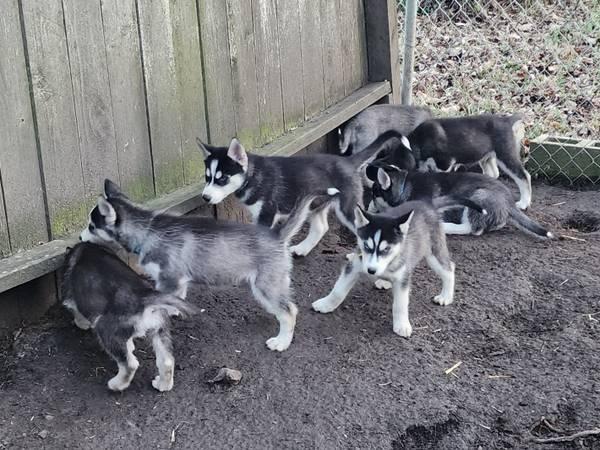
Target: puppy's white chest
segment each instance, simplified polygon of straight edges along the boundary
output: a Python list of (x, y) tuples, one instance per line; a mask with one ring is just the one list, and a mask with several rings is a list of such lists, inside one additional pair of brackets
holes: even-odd
[(264, 203), (262, 200), (258, 200), (258, 201), (250, 205), (246, 205), (249, 211), (252, 216), (254, 222), (256, 222), (257, 221), (262, 209)]

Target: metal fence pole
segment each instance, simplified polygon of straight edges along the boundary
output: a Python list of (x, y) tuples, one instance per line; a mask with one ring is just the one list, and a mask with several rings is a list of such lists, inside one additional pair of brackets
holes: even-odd
[(404, 47), (402, 85), (401, 90), (401, 103), (404, 105), (410, 105), (412, 102), (412, 85), (414, 70), (414, 55), (415, 43), (417, 6), (418, 0), (406, 0), (405, 15)]

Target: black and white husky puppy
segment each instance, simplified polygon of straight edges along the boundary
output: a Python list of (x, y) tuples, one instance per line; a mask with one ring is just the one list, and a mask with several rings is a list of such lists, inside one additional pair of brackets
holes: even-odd
[(418, 200), (430, 201), (438, 198), (453, 197), (468, 199), (480, 206), (482, 210), (475, 208), (463, 208), (461, 223), (443, 222), (443, 228), (446, 234), (467, 234), (480, 235), (485, 232), (503, 228), (507, 223), (511, 223), (526, 232), (540, 238), (553, 238), (552, 234), (541, 225), (528, 217), (515, 206), (513, 194), (500, 180), (492, 178), (486, 175), (469, 172), (439, 172), (425, 173), (403, 170), (391, 165), (380, 165), (376, 162), (370, 166), (377, 169), (372, 188), (372, 200), (369, 206), (369, 212), (384, 211), (391, 207), (395, 207), (407, 201)]
[(220, 284), (243, 281), (248, 283), (256, 300), (270, 313), (276, 316), (280, 326), (279, 334), (265, 342), (271, 350), (283, 351), (288, 348), (293, 338), (297, 312), (297, 308), (291, 300), (290, 274), (292, 269), (292, 260), (287, 243), (306, 219), (310, 205), (315, 196), (307, 197), (293, 209), (288, 222), (270, 229), (262, 226), (220, 221), (207, 217), (171, 215), (145, 209), (131, 202), (112, 181), (105, 180), (104, 194), (90, 213), (89, 226), (81, 234), (82, 241), (103, 242), (116, 242), (130, 252), (138, 255), (140, 267), (156, 282), (157, 290), (174, 294), (185, 299), (189, 283)]
[(327, 217), (329, 209), (333, 207), (340, 222), (353, 231), (353, 210), (356, 204), (362, 204), (363, 188), (359, 170), (362, 165), (389, 144), (388, 136), (384, 134), (361, 153), (347, 157), (329, 154), (285, 157), (256, 155), (247, 152), (243, 146), (237, 139), (233, 139), (228, 147), (214, 147), (197, 141), (205, 156), (206, 182), (202, 195), (205, 200), (211, 204), (217, 204), (231, 194), (235, 194), (251, 213), (254, 222), (268, 227), (272, 226), (288, 216), (296, 204), (307, 197), (334, 187), (339, 191), (339, 195), (326, 199), (309, 213), (308, 217), (310, 225), (309, 233), (303, 241), (289, 249), (294, 255), (305, 256), (317, 245), (329, 228)]
[(530, 175), (525, 169), (520, 158), (520, 143), (524, 136), (523, 121), (521, 115), (510, 115), (487, 114), (475, 116), (431, 119), (421, 124), (407, 136), (410, 147), (419, 165), (419, 170), (450, 171), (462, 165), (480, 164), (483, 173), (497, 179), (499, 175), (498, 167), (516, 183), (520, 192), (520, 199), (516, 204), (519, 209), (527, 209), (531, 203), (532, 192)]
[(90, 243), (79, 243), (67, 252), (62, 285), (62, 303), (73, 314), (75, 324), (82, 329), (93, 329), (102, 347), (118, 364), (118, 374), (108, 381), (108, 388), (114, 391), (123, 391), (129, 386), (139, 365), (138, 361), (133, 352), (135, 338), (150, 337), (155, 354), (158, 374), (152, 382), (152, 386), (159, 391), (170, 391), (173, 386), (174, 359), (172, 353), (169, 316), (183, 316), (194, 312), (194, 308), (173, 295), (157, 292), (150, 283), (137, 274), (111, 251), (105, 247)]
[(358, 206), (355, 210), (355, 225), (357, 229), (358, 252), (346, 263), (332, 290), (327, 296), (312, 303), (313, 310), (323, 313), (333, 312), (343, 302), (363, 272), (373, 278), (386, 280), (392, 283), (393, 297), (393, 331), (403, 337), (410, 337), (412, 330), (408, 312), (410, 281), (413, 270), (423, 258), (442, 280), (442, 292), (432, 300), (439, 305), (448, 305), (453, 302), (455, 265), (450, 259), (439, 215), (430, 203), (423, 202), (407, 202), (382, 214), (372, 214), (364, 211)]
[(342, 131), (338, 129), (339, 135), (339, 149), (341, 154), (346, 155), (355, 154), (363, 150), (381, 135), (388, 131), (394, 131), (402, 135), (407, 135), (413, 131), (417, 126), (426, 120), (432, 118), (432, 113), (428, 108), (415, 106), (383, 104), (385, 105), (374, 105), (364, 110), (358, 114), (347, 123)]

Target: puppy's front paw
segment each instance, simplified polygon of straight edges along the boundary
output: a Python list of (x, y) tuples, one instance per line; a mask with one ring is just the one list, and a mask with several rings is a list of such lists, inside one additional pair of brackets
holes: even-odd
[(171, 378), (167, 380), (163, 380), (158, 374), (153, 380), (152, 382), (152, 386), (159, 391), (162, 392), (170, 391), (173, 387), (173, 380), (172, 376)]
[(117, 375), (109, 380), (108, 383), (108, 388), (113, 391), (118, 392), (120, 392), (128, 388), (130, 384), (122, 379), (119, 375)]
[(397, 334), (402, 337), (408, 338), (411, 336), (412, 332), (412, 327), (409, 321), (407, 321), (399, 324), (398, 325), (394, 324), (393, 331)]
[(519, 200), (516, 204), (517, 208), (521, 209), (522, 210), (526, 210), (530, 205), (529, 203), (522, 200)]
[(91, 323), (85, 319), (79, 318), (74, 318), (74, 322), (76, 326), (82, 330), (89, 330), (91, 327)]
[(374, 284), (376, 289), (383, 290), (388, 290), (392, 288), (392, 283), (386, 280), (381, 279), (377, 279)]
[(287, 338), (280, 336), (269, 338), (266, 342), (267, 347), (271, 350), (281, 352), (285, 350), (290, 346), (292, 338)]
[(329, 313), (335, 310), (337, 306), (332, 300), (329, 296), (327, 296), (316, 301), (312, 303), (312, 308), (316, 311), (322, 313)]
[(290, 253), (294, 256), (306, 256), (310, 251), (311, 250), (305, 248), (302, 244), (298, 244), (290, 247)]
[(348, 261), (352, 261), (356, 256), (356, 253), (352, 252), (354, 253), (345, 254), (347, 255), (345, 256)]
[(436, 295), (433, 300), (433, 302), (442, 306), (446, 306), (451, 304), (453, 302), (453, 298), (451, 297), (447, 297), (443, 296), (440, 294), (441, 295)]

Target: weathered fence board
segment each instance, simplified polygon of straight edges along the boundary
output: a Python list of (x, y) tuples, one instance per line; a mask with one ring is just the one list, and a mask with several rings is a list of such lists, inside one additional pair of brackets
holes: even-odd
[(62, 4), (60, 0), (52, 0), (41, 2), (34, 0), (22, 0), (23, 13), (37, 123), (38, 138), (42, 163), (51, 234), (52, 239), (70, 234), (82, 225), (89, 210), (85, 202), (85, 194), (79, 141), (66, 39), (66, 33), (64, 27)]
[(367, 60), (364, 12), (364, 7), (363, 0), (346, 0), (344, 3), (344, 25), (345, 35), (344, 40), (348, 38), (347, 52), (344, 56), (344, 67), (346, 95), (361, 87), (365, 82), (367, 78)]
[(104, 178), (110, 178), (117, 182), (120, 182), (116, 149), (116, 143), (105, 47), (100, 2), (82, 2), (78, 0), (63, 0), (64, 15), (76, 113), (86, 198), (94, 199), (100, 192)]
[(302, 73), (302, 54), (301, 43), (299, 10), (297, 1), (283, 0), (276, 0), (277, 12), (281, 74), (281, 86), (283, 94), (283, 113), (285, 129), (289, 130), (299, 125), (304, 119), (304, 97)]
[(200, 25), (203, 61), (209, 136), (212, 143), (224, 145), (236, 132), (235, 113), (228, 37), (227, 28), (227, 6), (224, 0), (201, 0), (198, 4), (199, 8), (198, 13)]
[(320, 0), (299, 0), (300, 27), (301, 39), (302, 63), (302, 68), (305, 114), (305, 118), (308, 119), (324, 109), (324, 85), (323, 52), (321, 38), (321, 27)]
[(0, 175), (0, 258), (7, 256), (11, 253), (11, 249), (8, 231), (8, 224), (5, 211), (4, 204), (4, 200), (1, 177)]
[(260, 143), (259, 128), (258, 90), (256, 74), (255, 44), (251, 2), (235, 0), (227, 0), (229, 44), (233, 90), (233, 101), (236, 106), (235, 113), (237, 128), (237, 135), (243, 144), (253, 148)]
[(174, 1), (172, 13), (173, 29), (173, 39), (177, 85), (177, 90), (179, 105), (178, 112), (181, 134), (181, 141), (185, 184), (197, 183), (204, 178), (203, 156), (196, 145), (196, 136), (206, 141), (207, 133), (204, 92), (203, 87), (203, 75), (199, 37), (198, 14), (196, 7), (196, 2)]
[(0, 165), (4, 198), (4, 206), (9, 225), (8, 230), (13, 249), (31, 246), (48, 239), (45, 208), (31, 104), (18, 5), (17, 0), (10, 0), (3, 8), (0, 31), (0, 110), (4, 116), (0, 123)]
[(119, 174), (122, 188), (136, 201), (143, 201), (154, 197), (154, 183), (145, 100), (143, 72), (141, 59), (139, 35), (138, 31), (135, 0), (102, 0), (102, 17), (107, 59), (107, 65), (114, 123)]
[(138, 0), (138, 16), (142, 43), (148, 113), (149, 119), (156, 194), (160, 195), (174, 190), (183, 184), (184, 179), (180, 124), (178, 114), (178, 106), (175, 59), (173, 44), (173, 30), (171, 4), (170, 0)]
[(343, 98), (345, 93), (343, 66), (343, 55), (341, 46), (342, 38), (340, 18), (339, 16), (340, 6), (340, 2), (344, 2), (348, 0), (321, 0), (321, 25), (323, 54), (324, 76), (325, 104), (326, 107), (330, 106)]
[(267, 143), (282, 134), (284, 129), (280, 64), (275, 0), (254, 0), (252, 4), (253, 12), (257, 69), (256, 73), (258, 89), (261, 143)]

